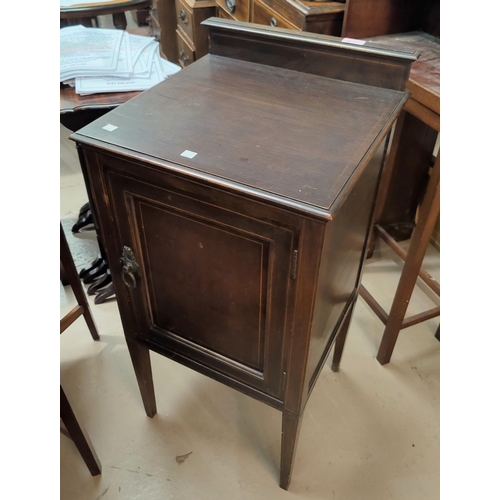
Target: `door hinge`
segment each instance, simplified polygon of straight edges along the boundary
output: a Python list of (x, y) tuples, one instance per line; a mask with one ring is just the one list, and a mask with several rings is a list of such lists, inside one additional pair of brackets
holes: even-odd
[(292, 261), (292, 279), (295, 280), (297, 276), (298, 255), (298, 250), (294, 250), (293, 252)]

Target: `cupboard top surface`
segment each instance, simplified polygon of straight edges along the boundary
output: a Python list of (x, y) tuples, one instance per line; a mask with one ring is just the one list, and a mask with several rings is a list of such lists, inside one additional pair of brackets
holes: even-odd
[[(91, 123), (72, 136), (78, 142), (84, 143), (87, 138), (105, 143), (108, 150), (125, 148), (131, 158), (136, 153), (182, 166), (278, 196), (323, 209), (329, 209), (344, 186), (404, 100), (405, 92), (373, 87), (212, 55), (208, 55), (182, 71)], [(192, 159), (186, 151), (196, 152)]]

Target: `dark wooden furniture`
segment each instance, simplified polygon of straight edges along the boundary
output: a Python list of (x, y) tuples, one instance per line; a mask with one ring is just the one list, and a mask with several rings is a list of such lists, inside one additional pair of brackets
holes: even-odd
[[(93, 340), (99, 340), (99, 335), (82, 286), (63, 230), (60, 224), (60, 258), (61, 266), (74, 294), (78, 304), (60, 320), (60, 332), (61, 334), (78, 318), (83, 315), (92, 336)], [(101, 465), (90, 440), (84, 428), (79, 422), (66, 395), (61, 385), (60, 390), (60, 417), (64, 425), (61, 429), (61, 432), (71, 439), (72, 439), (93, 476), (101, 474)]]
[(271, 26), (336, 36), (341, 34), (342, 25), (345, 7), (345, 3), (332, 1), (281, 0), (216, 0), (218, 8), (218, 16), (223, 18)]
[(177, 63), (177, 44), (176, 35), (175, 0), (152, 0), (152, 3), (148, 20), (152, 33), (160, 44), (160, 48), (162, 56), (172, 62)]
[(438, 38), (440, 33), (440, 0), (346, 0), (342, 31), (342, 37), (358, 38), (362, 39), (379, 36), (416, 31), (422, 31)]
[(81, 24), (88, 27), (93, 27), (93, 19), (97, 24), (97, 16), (106, 15), (112, 15), (115, 28), (120, 29), (126, 29), (127, 24), (125, 12), (130, 11), (138, 11), (149, 8), (151, 4), (151, 0), (126, 0), (104, 1), (100, 4), (94, 4), (84, 5), (86, 1), (82, 0), (82, 6), (74, 7), (60, 7), (60, 27)]
[(214, 0), (182, 0), (152, 0), (150, 23), (154, 34), (160, 43), (162, 55), (168, 60), (184, 67), (207, 53), (207, 46), (208, 40), (205, 28), (201, 26), (201, 21), (215, 14)]
[(177, 33), (178, 59), (178, 63), (183, 67), (185, 67), (208, 53), (208, 33), (206, 27), (200, 23), (206, 19), (215, 15), (216, 9), (214, 0), (175, 0), (175, 10), (177, 22), (176, 35)]
[[(60, 123), (73, 132), (102, 116), (114, 108), (140, 94), (140, 92), (126, 92), (97, 94), (86, 96), (79, 96), (72, 87), (60, 86)], [(82, 207), (77, 221), (73, 228), (74, 233), (84, 226), (91, 227), (96, 231), (100, 252), (93, 262), (80, 272), (80, 277), (85, 283), (90, 285), (87, 291), (89, 295), (95, 295), (95, 303), (100, 304), (115, 295), (114, 288), (106, 257), (106, 253), (101, 241), (98, 228), (96, 227), (93, 215), (91, 196), (85, 171), (83, 174), (89, 198), (89, 202)]]
[[(408, 95), (405, 86), (414, 54), (359, 47), (325, 36), (212, 18), (204, 22), (210, 33), (210, 54), (131, 101), (72, 135), (81, 153), (82, 167), (88, 175), (114, 281), (124, 331), (147, 415), (153, 418), (156, 408), (149, 351), (158, 352), (280, 410), (283, 415), (280, 487), (288, 489), (297, 438), (304, 407), (334, 343), (333, 369), (337, 371), (357, 295), (377, 186), (388, 142), (388, 135)], [(117, 127), (111, 134), (102, 128), (109, 122)]]
[[(421, 54), (411, 73), (417, 77), (408, 82), (408, 89), (413, 93), (412, 101), (417, 101), (424, 95), (431, 96), (430, 89), (436, 85), (439, 90), (439, 46), (440, 24), (440, 0), (362, 0), (346, 0), (345, 12), (342, 29), (342, 36), (373, 41), (387, 48), (418, 50)], [(427, 180), (427, 176), (437, 135), (436, 131), (411, 114), (404, 113), (400, 120), (398, 158), (395, 163), (405, 162), (405, 169), (396, 168), (387, 191), (384, 196), (385, 200), (381, 217), (387, 231), (398, 240), (408, 239), (413, 231), (416, 208), (422, 200), (422, 187)], [(415, 85), (416, 80), (425, 83), (426, 88), (422, 91), (420, 82)]]
[[(390, 361), (400, 330), (440, 315), (439, 306), (405, 319), (406, 311), (416, 282), (419, 277), (439, 296), (440, 286), (421, 266), (439, 214), (440, 155), (434, 160), (433, 155), (437, 134), (440, 129), (440, 59), (439, 40), (425, 33), (416, 32), (372, 38), (369, 43), (381, 47), (389, 47), (401, 50), (419, 50), (420, 56), (412, 67), (407, 85), (412, 94), (397, 122), (391, 152), (384, 167), (375, 209), (373, 234), (370, 240), (368, 254), (372, 253), (376, 237), (381, 237), (405, 263), (389, 314), (380, 305), (367, 289), (361, 286), (359, 293), (386, 326), (377, 356), (380, 363), (385, 364)], [(409, 249), (406, 253), (397, 241), (405, 227), (412, 230)], [(414, 220), (419, 204), (418, 218), (415, 225)]]
[(133, 98), (142, 92), (125, 92), (94, 94), (85, 96), (81, 96), (76, 93), (74, 89), (68, 86), (61, 85), (60, 92), (60, 122), (69, 129), (74, 131), (82, 127), (91, 121)]
[(413, 32), (369, 38), (368, 42), (376, 46), (404, 50), (416, 50), (421, 54), (412, 67), (406, 88), (411, 92), (411, 99), (406, 103), (404, 111), (398, 119), (396, 135), (398, 148), (393, 148), (394, 153), (389, 167), (391, 175), (384, 179), (375, 216), (375, 222), (383, 225), (392, 236), (398, 239), (408, 239), (413, 229), (417, 207), (422, 202), (423, 192), (428, 181), (428, 173), (434, 161), (433, 154), (439, 129), (440, 101), (440, 41), (424, 32)]

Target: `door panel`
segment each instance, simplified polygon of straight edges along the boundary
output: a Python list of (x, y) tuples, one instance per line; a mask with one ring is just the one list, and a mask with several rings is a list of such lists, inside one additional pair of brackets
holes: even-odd
[(178, 352), (276, 397), (281, 397), (282, 389), (283, 358), (282, 353), (291, 268), (293, 234), (291, 230), (246, 216), (231, 205), (231, 210), (210, 204), (165, 186), (151, 185), (119, 172), (101, 162), (106, 189), (110, 196), (111, 208), (117, 227), (121, 246), (131, 247), (138, 265), (135, 275), (137, 286), (129, 291), (127, 301), (133, 308), (139, 335), (165, 347), (173, 353)]
[(144, 202), (137, 202), (136, 212), (140, 215), (139, 237), (146, 260), (145, 269), (149, 291), (152, 297), (153, 323), (158, 327), (233, 359), (262, 372), (264, 337), (261, 333), (265, 312), (268, 273), (269, 242), (248, 238), (234, 230), (228, 230), (198, 218)]

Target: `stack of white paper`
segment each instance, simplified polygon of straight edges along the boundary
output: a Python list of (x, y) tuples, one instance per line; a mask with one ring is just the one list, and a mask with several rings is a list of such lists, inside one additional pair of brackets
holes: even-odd
[(159, 44), (153, 37), (133, 35), (121, 30), (112, 29), (86, 28), (82, 26), (75, 26), (60, 29), (60, 81), (75, 87), (75, 91), (81, 95), (107, 92), (132, 91), (139, 91), (146, 90), (181, 70), (181, 67), (160, 57)]

